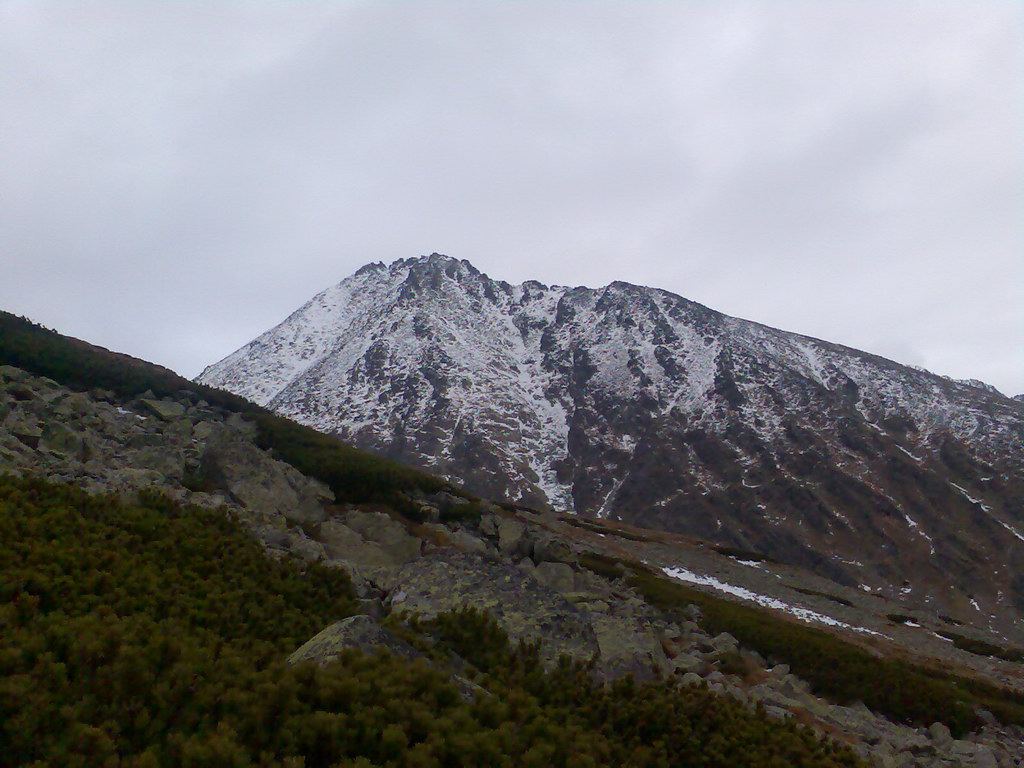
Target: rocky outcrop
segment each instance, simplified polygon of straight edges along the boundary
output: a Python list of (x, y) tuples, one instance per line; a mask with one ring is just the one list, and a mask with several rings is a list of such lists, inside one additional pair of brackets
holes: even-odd
[(118, 401), (107, 391), (76, 392), (11, 366), (1, 366), (0, 371), (0, 470), (41, 474), (50, 479), (79, 485), (91, 493), (133, 493), (156, 490), (182, 502), (211, 507), (226, 505), (275, 543), (270, 546), (284, 548), (310, 560), (324, 557), (323, 546), (296, 527), (314, 525), (326, 519), (325, 507), (334, 497), (323, 483), (305, 476), (287, 463), (275, 459), (254, 443), (254, 426), (233, 413), (217, 409), (185, 392), (180, 399), (143, 397), (130, 401)]

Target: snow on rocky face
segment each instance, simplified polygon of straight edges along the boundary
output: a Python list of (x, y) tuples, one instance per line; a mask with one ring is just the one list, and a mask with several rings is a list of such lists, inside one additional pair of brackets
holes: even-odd
[(240, 394), (273, 410), (358, 445), (457, 481), (482, 494), (684, 533), (800, 563), (849, 584), (866, 583), (913, 601), (957, 607), (976, 598), (987, 613), (1024, 613), (1024, 578), (1014, 578), (1024, 549), (1024, 405), (978, 382), (958, 382), (841, 346), (727, 316), (665, 291), (619, 282), (597, 289), (497, 282), (463, 261), (436, 255), (371, 265), (318, 295), (274, 328), (203, 372), (198, 381)]

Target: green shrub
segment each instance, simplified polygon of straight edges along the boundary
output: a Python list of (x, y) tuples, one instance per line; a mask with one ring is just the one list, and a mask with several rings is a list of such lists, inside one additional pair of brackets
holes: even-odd
[(849, 607), (853, 606), (852, 602), (842, 597), (828, 593), (806, 588), (791, 586), (790, 588), (800, 593), (811, 596), (816, 596), (824, 598), (841, 605)]
[(996, 658), (1012, 662), (1024, 662), (1024, 650), (1018, 649), (1006, 648), (985, 641), (967, 637), (960, 634), (948, 631), (940, 631), (938, 634), (954, 642), (956, 647), (977, 655)]
[(440, 521), (451, 523), (471, 522), (479, 520), (484, 511), (483, 506), (478, 502), (466, 502), (441, 511), (440, 516)]

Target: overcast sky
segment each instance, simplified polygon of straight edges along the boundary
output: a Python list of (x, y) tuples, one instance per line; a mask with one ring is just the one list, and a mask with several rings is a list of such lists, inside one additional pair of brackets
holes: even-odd
[(1011, 395), (1024, 390), (1024, 4), (1011, 0), (683, 2), (390, 3), (240, 2), (0, 2), (0, 306), (81, 338), (161, 363), (190, 377), (276, 323), (317, 292), (369, 262), (440, 252), (469, 260), (496, 279), (596, 286), (618, 279), (662, 287), (729, 314), (846, 344), (946, 374), (987, 380)]

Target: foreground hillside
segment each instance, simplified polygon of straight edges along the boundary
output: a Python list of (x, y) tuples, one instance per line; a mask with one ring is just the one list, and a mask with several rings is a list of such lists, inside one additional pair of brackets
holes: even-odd
[(853, 586), (861, 584), (964, 621), (990, 620), (1008, 632), (1024, 615), (1024, 405), (977, 382), (957, 382), (856, 350), (732, 318), (668, 292), (619, 282), (597, 289), (493, 281), (467, 262), (436, 255), (368, 266), (315, 297), (275, 327), (203, 372), (200, 381), (238, 393), (277, 412), (376, 452), (462, 483), (476, 493), (694, 536), (767, 554)]
[(661, 683), (597, 687), (582, 668), (562, 667), (545, 674), (531, 649), (510, 649), (497, 629), (484, 647), (479, 636), (491, 626), (479, 616), (441, 617), (429, 627), (439, 648), (456, 648), (486, 676), (477, 695), (467, 700), (438, 667), (388, 654), (344, 653), (328, 666), (286, 665), (285, 655), (320, 627), (354, 611), (347, 580), (342, 570), (269, 562), (255, 541), (221, 513), (181, 507), (154, 495), (127, 506), (107, 497), (89, 498), (76, 489), (33, 481), (0, 481), (0, 582), (4, 586), (0, 640), (0, 752), (5, 765), (104, 766), (462, 766), (737, 765), (856, 766), (852, 753), (821, 743), (809, 730), (793, 723), (775, 723), (705, 689)]
[(16, 475), (0, 483), (0, 584), (5, 591), (0, 622), (0, 751), (12, 765), (569, 765), (820, 766), (858, 764), (855, 754), (876, 765), (1008, 766), (1023, 758), (1024, 697), (1016, 648), (982, 626), (960, 625), (744, 552), (649, 531), (610, 526), (481, 501), (443, 482), (368, 456), (230, 396), (185, 382), (171, 373), (6, 317), (0, 331), (0, 373), (0, 468)]

